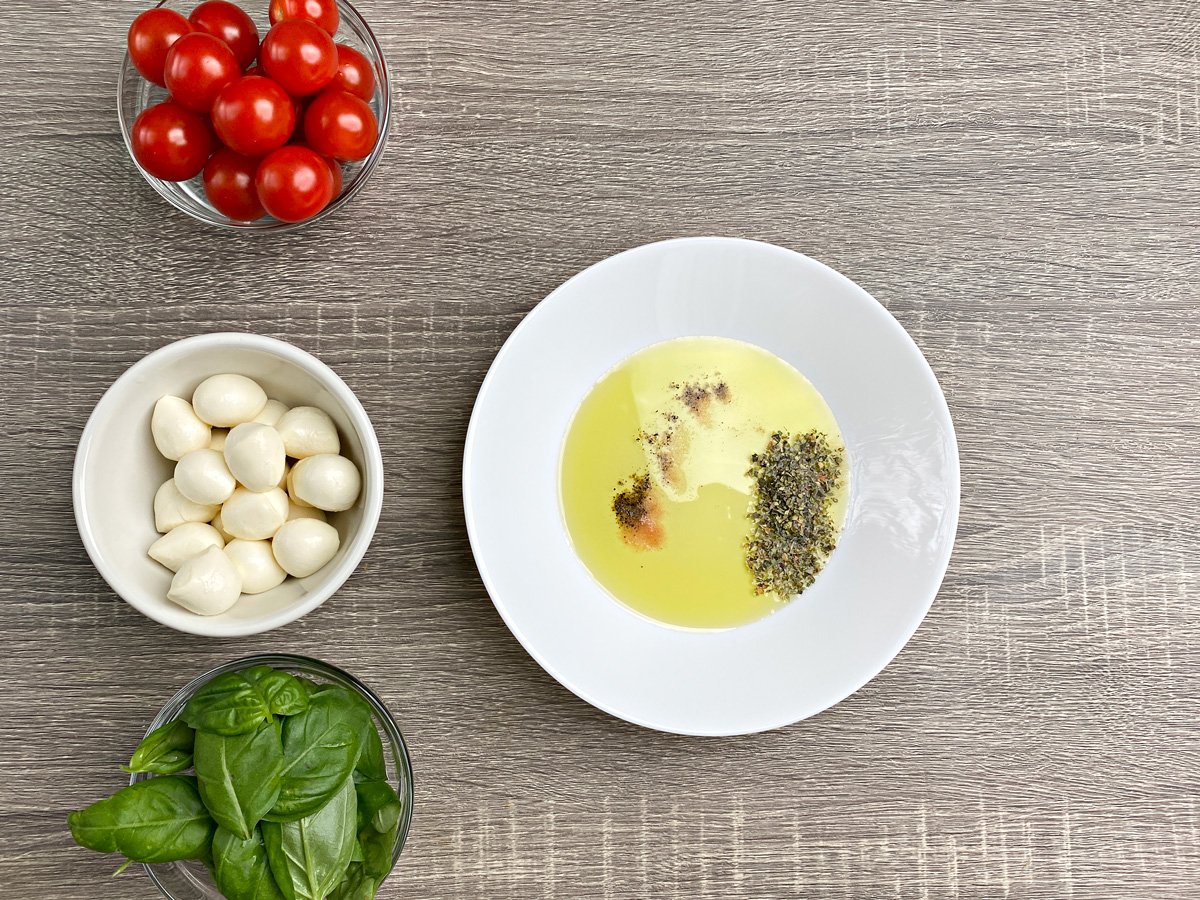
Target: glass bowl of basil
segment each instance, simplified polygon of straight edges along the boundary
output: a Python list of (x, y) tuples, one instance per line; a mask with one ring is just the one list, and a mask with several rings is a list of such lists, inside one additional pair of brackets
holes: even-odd
[(397, 862), (409, 829), (413, 796), (410, 760), (399, 728), (378, 696), (351, 675), (326, 663), (300, 656), (266, 653), (227, 663), (190, 682), (163, 707), (129, 761), (130, 785), (111, 797), (69, 815), (69, 826), (76, 843), (97, 851), (122, 854), (128, 863), (142, 862), (151, 879), (167, 900), (371, 900)]

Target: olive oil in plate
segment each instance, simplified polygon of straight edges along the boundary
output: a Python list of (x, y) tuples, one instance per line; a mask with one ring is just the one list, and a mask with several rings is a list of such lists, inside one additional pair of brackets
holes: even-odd
[(601, 379), (583, 401), (567, 432), (560, 465), (560, 494), (564, 521), (576, 553), (597, 581), (615, 598), (636, 612), (663, 623), (694, 629), (726, 629), (754, 621), (776, 610), (791, 597), (758, 591), (745, 557), (755, 493), (753, 459), (766, 451), (774, 433), (821, 433), (836, 450), (840, 475), (827, 510), (836, 534), (844, 519), (847, 476), (840, 433), (833, 415), (816, 389), (792, 366), (760, 347), (726, 338), (688, 337), (657, 344), (632, 355)]

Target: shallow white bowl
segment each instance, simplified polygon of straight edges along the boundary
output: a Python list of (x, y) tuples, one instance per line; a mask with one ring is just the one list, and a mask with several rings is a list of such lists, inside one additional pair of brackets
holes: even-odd
[[(675, 733), (717, 735), (756, 732), (799, 721), (847, 697), (881, 671), (913, 634), (936, 594), (950, 559), (959, 508), (958, 453), (948, 408), (933, 373), (909, 335), (877, 301), (844, 276), (798, 253), (754, 241), (697, 237), (644, 246), (600, 262), (557, 289), (520, 324), (496, 358), (477, 399), (466, 443), (463, 483), (467, 526), (482, 578), (503, 619), (531, 655), (555, 678), (586, 701), (633, 723)], [(557, 482), (563, 437), (579, 404), (595, 382), (630, 354), (654, 343), (680, 336), (722, 336), (757, 344), (797, 367), (823, 394), (843, 431), (852, 472), (847, 524), (834, 554), (813, 587), (769, 617), (741, 628), (715, 632), (688, 631), (651, 622), (614, 600), (591, 576), (572, 549), (561, 515)]]
[[(84, 429), (77, 452), (73, 476), (73, 499), (77, 524), (87, 552), (108, 585), (130, 605), (154, 620), (180, 631), (209, 636), (239, 636), (264, 632), (292, 622), (321, 605), (346, 581), (363, 557), (375, 531), (381, 511), (383, 491), (382, 457), (374, 430), (360, 402), (338, 376), (315, 357), (285, 342), (253, 334), (219, 333), (188, 338), (156, 350), (123, 373), (99, 401)], [(172, 477), (174, 463), (160, 456), (153, 442), (149, 425), (155, 402), (168, 393), (190, 400), (195, 387), (208, 376), (227, 372), (243, 374), (259, 382), (269, 396), (290, 406), (309, 405), (324, 409), (336, 422), (342, 442), (342, 454), (352, 460), (362, 473), (362, 492), (352, 509), (328, 517), (342, 538), (338, 553), (326, 567), (305, 579), (291, 579), (268, 592), (242, 597), (230, 611), (212, 618), (197, 615), (165, 599), (173, 574), (147, 556), (147, 549), (159, 536), (154, 528), (153, 497), (161, 484)]]

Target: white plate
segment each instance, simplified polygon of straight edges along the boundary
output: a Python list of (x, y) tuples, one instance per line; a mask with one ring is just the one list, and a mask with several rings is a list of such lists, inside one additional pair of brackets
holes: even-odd
[[(601, 709), (638, 725), (683, 734), (720, 735), (750, 733), (794, 723), (841, 701), (881, 671), (914, 633), (936, 594), (951, 556), (959, 508), (959, 467), (952, 421), (936, 378), (911, 338), (880, 304), (850, 280), (812, 259), (769, 244), (726, 238), (693, 238), (653, 244), (619, 254), (584, 271), (553, 292), (520, 324), (500, 351), (480, 391), (466, 441), (463, 488), (467, 527), (480, 573), (498, 611), (525, 649), (564, 686)], [(631, 612), (602, 589), (575, 555), (562, 521), (558, 491), (560, 451), (566, 430), (581, 401), (597, 380), (636, 350), (679, 336), (722, 336), (757, 344), (793, 364), (824, 395), (842, 429), (851, 467), (851, 494), (845, 530), (824, 572), (802, 596), (759, 622), (725, 632), (698, 632), (660, 625)]]

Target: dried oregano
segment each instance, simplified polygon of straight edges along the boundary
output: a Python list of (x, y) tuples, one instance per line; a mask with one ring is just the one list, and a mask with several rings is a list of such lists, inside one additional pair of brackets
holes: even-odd
[(811, 585), (835, 546), (838, 534), (830, 510), (841, 479), (844, 451), (831, 446), (826, 435), (811, 431), (795, 438), (778, 431), (771, 436), (764, 452), (752, 456), (749, 474), (755, 485), (750, 517), (752, 529), (745, 546), (746, 564), (754, 578), (757, 593), (772, 592), (785, 599), (801, 592)]

